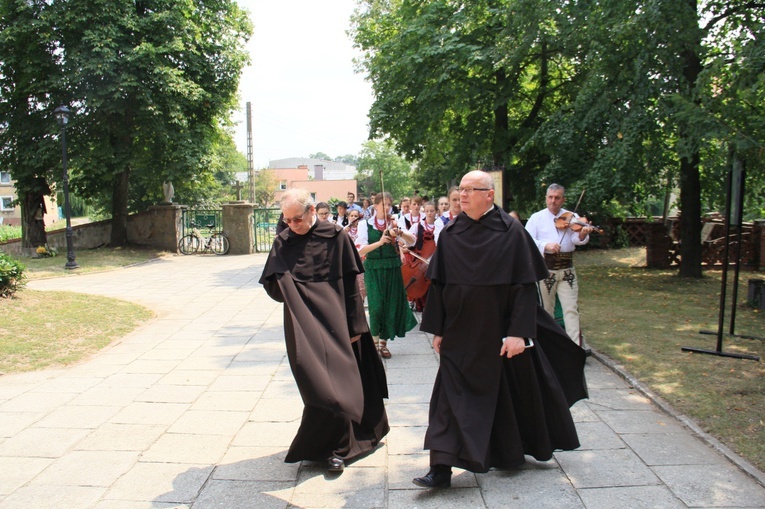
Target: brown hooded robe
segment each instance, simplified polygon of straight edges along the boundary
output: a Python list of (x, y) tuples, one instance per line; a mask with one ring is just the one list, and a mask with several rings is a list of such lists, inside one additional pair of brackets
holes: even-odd
[[(340, 227), (331, 222), (317, 221), (306, 235), (298, 235), (286, 228), (277, 235), (260, 279), (270, 297), (279, 302), (284, 302), (284, 328), (288, 359), (305, 407), (300, 427), (286, 457), (287, 463), (305, 460), (322, 461), (333, 455), (346, 460), (372, 450), (389, 430), (383, 399), (388, 397), (385, 371), (370, 334), (355, 276), (363, 271), (363, 266), (352, 240)], [(350, 338), (360, 334), (361, 338), (352, 344)]]
[[(477, 222), (462, 213), (443, 229), (427, 274), (432, 282), (420, 329), (442, 337), (439, 368), (430, 403), (429, 425), (425, 439), (425, 449), (431, 450), (431, 463), (454, 466), (477, 472), (487, 472), (491, 467), (506, 468), (524, 464), (524, 454), (548, 461), (556, 449), (572, 450), (580, 446), (569, 407), (587, 395), (584, 374), (585, 354), (538, 304), (536, 282), (546, 277), (548, 273), (538, 249), (520, 223), (495, 206)], [(509, 359), (499, 355), (502, 338), (507, 336), (533, 338), (536, 345)]]

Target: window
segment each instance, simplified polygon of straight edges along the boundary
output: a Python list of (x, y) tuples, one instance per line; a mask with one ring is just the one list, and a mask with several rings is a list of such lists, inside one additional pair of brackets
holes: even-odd
[(1, 197), (0, 198), (0, 210), (6, 211), (10, 210), (14, 210), (13, 201), (13, 197), (9, 196), (3, 196)]
[(10, 184), (11, 182), (11, 177), (10, 172), (4, 171), (0, 171), (0, 184)]
[(285, 180), (281, 180), (279, 183), (279, 189), (282, 190), (286, 190), (287, 188), (287, 181)]

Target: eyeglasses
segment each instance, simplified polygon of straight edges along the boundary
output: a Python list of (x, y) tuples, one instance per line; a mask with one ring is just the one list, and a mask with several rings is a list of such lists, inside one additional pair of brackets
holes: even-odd
[(469, 186), (460, 186), (458, 189), (460, 193), (464, 192), (468, 194), (471, 194), (475, 191), (486, 191), (493, 190), (490, 188), (476, 188)]
[(282, 220), (285, 224), (289, 225), (293, 223), (298, 224), (299, 224), (303, 222), (305, 218), (305, 216), (310, 209), (311, 208), (307, 208), (301, 216), (296, 217), (292, 218), (283, 218)]

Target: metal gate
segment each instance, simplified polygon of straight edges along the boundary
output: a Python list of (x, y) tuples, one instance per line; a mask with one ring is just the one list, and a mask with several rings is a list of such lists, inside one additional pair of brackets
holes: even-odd
[(270, 251), (274, 238), (276, 234), (276, 230), (281, 212), (280, 208), (266, 208), (262, 209), (253, 209), (254, 249), (255, 252), (266, 252)]
[(184, 209), (182, 212), (182, 228), (181, 237), (192, 232), (192, 222), (201, 231), (207, 233), (223, 231), (222, 216), (222, 209), (195, 209)]

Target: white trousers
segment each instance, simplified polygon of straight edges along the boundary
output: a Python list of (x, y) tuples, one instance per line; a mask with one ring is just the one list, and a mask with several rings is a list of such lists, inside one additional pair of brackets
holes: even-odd
[(550, 315), (554, 317), (555, 304), (557, 295), (562, 307), (564, 323), (567, 334), (577, 345), (582, 346), (580, 339), (580, 324), (578, 308), (578, 280), (574, 266), (566, 269), (550, 270), (550, 277), (539, 281), (539, 289), (543, 306)]

